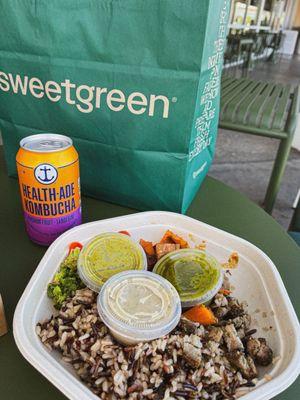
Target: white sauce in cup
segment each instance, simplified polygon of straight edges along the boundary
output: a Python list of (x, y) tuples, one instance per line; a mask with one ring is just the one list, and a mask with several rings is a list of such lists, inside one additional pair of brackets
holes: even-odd
[(113, 276), (104, 284), (98, 296), (97, 303), (98, 311), (102, 320), (110, 330), (113, 336), (119, 341), (124, 344), (134, 344), (152, 340), (164, 336), (174, 329), (178, 323), (181, 315), (181, 307), (179, 295), (174, 287), (167, 280), (156, 274), (146, 271), (126, 271)]

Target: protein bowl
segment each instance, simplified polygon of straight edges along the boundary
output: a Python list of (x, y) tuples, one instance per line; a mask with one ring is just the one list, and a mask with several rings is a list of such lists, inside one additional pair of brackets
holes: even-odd
[(218, 261), (213, 257), (205, 252), (195, 249), (181, 249), (167, 254), (158, 261), (152, 271), (160, 275), (169, 281), (175, 287), (179, 294), (183, 308), (190, 307), (197, 304), (208, 303), (216, 294), (221, 288), (223, 280), (223, 274), (222, 267)]
[(96, 236), (83, 247), (78, 260), (78, 273), (84, 284), (94, 291), (99, 292), (104, 283), (111, 277), (118, 273), (129, 270), (147, 270), (147, 261), (146, 256), (141, 246), (127, 235), (120, 233), (104, 233)]
[(181, 312), (180, 298), (176, 290), (167, 280), (156, 274), (146, 271), (126, 271), (113, 276), (104, 284), (98, 296), (97, 302), (97, 306), (100, 317), (116, 339), (123, 344), (135, 344), (141, 342), (149, 341), (164, 336), (174, 329), (180, 320)]
[[(197, 394), (200, 398), (215, 399), (216, 391), (221, 394), (228, 389), (233, 396), (249, 400), (267, 400), (283, 391), (294, 381), (299, 373), (300, 347), (299, 324), (279, 274), (271, 260), (259, 249), (245, 240), (183, 215), (165, 212), (145, 212), (84, 224), (65, 233), (50, 246), (40, 263), (17, 306), (14, 318), (14, 336), (20, 351), (28, 361), (71, 400), (107, 399), (107, 388), (111, 386), (110, 395), (118, 397), (122, 388), (125, 399), (136, 395), (132, 386), (146, 399), (154, 397), (158, 391), (167, 396), (174, 390), (192, 390), (195, 369), (200, 372), (205, 385)], [(73, 267), (73, 260), (68, 251), (74, 242), (86, 243), (100, 232), (126, 230), (137, 241), (141, 238), (154, 244), (159, 242), (167, 229), (188, 241), (189, 246), (200, 246), (205, 241), (207, 251), (223, 263), (235, 251), (239, 256), (239, 267), (230, 270), (231, 292), (222, 294), (230, 303), (226, 306), (217, 293), (215, 301), (210, 302), (210, 308), (217, 317), (226, 307), (237, 312), (235, 299), (249, 305), (247, 313), (252, 319), (251, 328), (254, 336), (265, 339), (274, 352), (274, 359), (269, 366), (259, 367), (257, 378), (249, 382), (242, 378), (239, 368), (230, 364), (240, 360), (228, 360), (226, 368), (234, 379), (227, 380), (227, 374), (217, 383), (214, 374), (202, 374), (207, 369), (211, 371), (212, 365), (206, 361), (215, 358), (218, 370), (224, 367), (219, 364), (219, 357), (209, 341), (203, 340), (203, 347), (198, 346), (194, 331), (189, 325), (179, 326), (163, 337), (147, 343), (140, 343), (134, 346), (125, 346), (117, 342), (108, 332), (108, 328), (100, 319), (97, 307), (97, 293), (87, 288), (80, 289), (60, 306), (60, 311), (53, 309), (53, 300), (47, 296), (47, 286), (61, 270), (60, 265)], [(220, 329), (228, 340), (234, 331), (229, 320), (221, 316), (217, 325), (200, 327), (200, 333), (218, 340)], [(194, 362), (194, 356), (183, 360), (177, 353), (193, 351), (196, 344), (196, 355), (203, 352), (202, 367), (187, 367), (186, 363)], [(144, 389), (135, 385), (135, 380), (145, 374), (144, 365), (148, 367), (146, 374), (147, 384)], [(182, 376), (172, 372), (172, 365), (164, 362), (164, 356), (173, 359), (174, 369), (190, 376)], [(218, 347), (225, 350), (222, 357), (232, 354), (228, 348), (232, 340)], [(130, 375), (130, 380), (122, 380), (122, 373)], [(233, 319), (239, 330), (240, 317)], [(178, 349), (175, 335), (182, 338)], [(106, 356), (114, 353), (113, 359)], [(156, 361), (161, 364), (157, 370)], [(247, 335), (247, 342), (252, 337)]]

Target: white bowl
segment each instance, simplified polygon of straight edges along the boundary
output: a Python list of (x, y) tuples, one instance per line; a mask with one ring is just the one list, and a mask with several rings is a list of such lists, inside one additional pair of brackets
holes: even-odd
[(50, 352), (41, 342), (34, 331), (37, 322), (48, 319), (55, 310), (47, 296), (46, 289), (60, 263), (67, 254), (68, 244), (74, 241), (85, 243), (97, 234), (108, 231), (128, 230), (133, 238), (137, 240), (141, 238), (157, 242), (168, 228), (187, 240), (191, 246), (198, 244), (203, 240), (207, 240), (207, 251), (224, 263), (233, 251), (238, 251), (240, 260), (238, 268), (232, 271), (231, 283), (235, 286), (234, 295), (241, 300), (246, 300), (259, 336), (265, 337), (274, 351), (276, 363), (268, 367), (258, 369), (261, 376), (256, 387), (242, 389), (239, 393), (244, 400), (254, 400), (269, 399), (281, 392), (293, 383), (300, 371), (300, 346), (299, 323), (280, 276), (273, 262), (257, 247), (238, 237), (183, 215), (167, 212), (146, 212), (83, 224), (68, 231), (59, 237), (49, 248), (40, 262), (25, 290), (17, 306), (14, 317), (14, 335), (18, 348), (26, 359), (64, 394), (72, 400), (100, 400), (77, 377), (71, 366), (61, 360), (60, 354), (54, 351)]

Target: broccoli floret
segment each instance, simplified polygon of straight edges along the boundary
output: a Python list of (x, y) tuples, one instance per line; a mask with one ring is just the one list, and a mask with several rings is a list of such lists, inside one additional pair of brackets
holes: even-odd
[(77, 262), (79, 255), (81, 249), (78, 247), (74, 248), (76, 249), (72, 249), (68, 256), (65, 258), (61, 265), (61, 268), (67, 267), (68, 269), (77, 271)]
[(57, 284), (50, 283), (48, 286), (47, 291), (47, 295), (53, 300), (55, 308), (60, 309), (62, 305), (66, 298), (66, 296), (67, 295), (63, 294), (61, 287)]
[(53, 282), (51, 283), (56, 284), (54, 283), (59, 284), (64, 277), (65, 276), (65, 272), (64, 270), (60, 270), (60, 271), (56, 273), (53, 279)]
[(84, 285), (81, 281), (78, 275), (77, 270), (77, 261), (79, 256), (80, 250), (79, 248), (74, 248), (70, 253), (64, 260), (61, 264), (59, 270), (55, 275), (52, 282), (48, 286), (47, 290), (47, 294), (53, 301), (55, 308), (60, 309), (64, 301), (73, 294), (76, 290), (84, 287)]

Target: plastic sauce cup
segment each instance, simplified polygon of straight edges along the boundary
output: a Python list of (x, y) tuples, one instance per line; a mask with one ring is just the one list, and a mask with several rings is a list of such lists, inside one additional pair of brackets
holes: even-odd
[(109, 329), (112, 335), (120, 342), (127, 345), (133, 345), (141, 342), (150, 341), (166, 335), (176, 327), (181, 317), (181, 305), (179, 296), (176, 290), (167, 280), (156, 274), (146, 271), (126, 271), (113, 276), (104, 284), (98, 296), (97, 303), (98, 310), (100, 317)]
[(157, 262), (152, 271), (162, 276), (174, 285), (179, 294), (183, 308), (191, 307), (197, 304), (207, 303), (215, 296), (222, 286), (223, 280), (223, 274), (222, 267), (218, 261), (213, 257), (205, 252), (195, 249), (182, 249), (167, 254)]
[(84, 284), (94, 291), (99, 292), (104, 283), (112, 276), (123, 271), (130, 270), (147, 270), (147, 261), (145, 253), (141, 246), (130, 237), (120, 233), (104, 233), (96, 236), (84, 246), (80, 253), (77, 266), (79, 275)]

